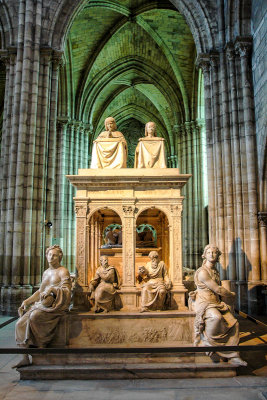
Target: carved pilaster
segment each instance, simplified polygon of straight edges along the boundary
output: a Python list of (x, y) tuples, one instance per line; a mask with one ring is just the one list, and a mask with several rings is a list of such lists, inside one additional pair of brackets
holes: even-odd
[(130, 205), (123, 205), (123, 287), (131, 287), (135, 286), (135, 256), (134, 252), (135, 246), (135, 208), (134, 204)]
[(87, 217), (88, 209), (88, 205), (86, 201), (76, 201), (75, 205), (76, 221), (76, 259), (77, 279), (77, 284), (83, 287), (88, 285), (87, 257), (86, 250), (87, 233), (86, 226)]
[(171, 205), (170, 208), (171, 222), (170, 220), (172, 233), (170, 236), (170, 274), (172, 281), (174, 287), (182, 284), (182, 249), (181, 228), (181, 224), (182, 204), (177, 204), (175, 205)]

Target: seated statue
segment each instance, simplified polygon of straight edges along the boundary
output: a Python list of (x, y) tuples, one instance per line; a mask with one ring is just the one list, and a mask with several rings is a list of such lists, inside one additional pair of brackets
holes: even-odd
[[(61, 317), (68, 311), (71, 300), (71, 280), (69, 272), (66, 268), (59, 264), (64, 254), (58, 245), (50, 246), (46, 251), (46, 258), (50, 267), (44, 272), (40, 288), (34, 294), (27, 299), (23, 301), (19, 309), (19, 319), (16, 324), (15, 333), (17, 345), (21, 347), (37, 346), (42, 348), (47, 346), (53, 339), (55, 333), (55, 329)], [(22, 359), (15, 367), (25, 366), (30, 364), (29, 356), (25, 354)]]
[(141, 307), (140, 312), (155, 310), (162, 310), (167, 307), (165, 306), (168, 292), (171, 288), (171, 281), (168, 275), (166, 267), (164, 262), (159, 260), (158, 251), (152, 251), (148, 254), (151, 261), (146, 264), (146, 267), (140, 267), (138, 272), (137, 279), (139, 283), (143, 283), (141, 294)]
[[(224, 345), (235, 346), (239, 344), (239, 324), (231, 312), (230, 304), (234, 302), (235, 293), (224, 288), (221, 284), (218, 270), (216, 268), (216, 264), (221, 254), (218, 248), (212, 245), (206, 245), (202, 258), (204, 259), (202, 266), (196, 271), (194, 279), (197, 289), (189, 294), (193, 308), (196, 313), (195, 324), (195, 345), (198, 346), (201, 341), (203, 346), (220, 346)], [(214, 353), (210, 352), (209, 355), (214, 361), (218, 361), (222, 358), (227, 358), (229, 363), (246, 366), (248, 364), (240, 358), (239, 353), (232, 351), (223, 351)]]
[(148, 122), (145, 127), (145, 137), (139, 139), (139, 142), (136, 148), (135, 155), (135, 159), (134, 168), (166, 168), (166, 163), (164, 143), (165, 139), (156, 136), (156, 124), (153, 122)]
[(105, 131), (101, 133), (95, 141), (93, 145), (91, 165), (90, 168), (97, 169), (107, 168), (111, 169), (118, 168), (126, 168), (127, 154), (127, 144), (125, 139), (122, 133), (116, 130), (117, 128), (115, 120), (112, 116), (105, 119)]
[(90, 299), (95, 301), (95, 314), (103, 311), (106, 312), (113, 310), (121, 308), (120, 298), (117, 292), (120, 286), (120, 277), (117, 270), (114, 266), (109, 266), (107, 256), (100, 256), (100, 265), (96, 272), (95, 277), (90, 281), (89, 287)]

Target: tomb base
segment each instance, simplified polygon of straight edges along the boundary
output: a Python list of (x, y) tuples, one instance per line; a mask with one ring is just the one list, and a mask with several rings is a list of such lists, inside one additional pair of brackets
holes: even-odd
[[(231, 377), (236, 375), (236, 366), (222, 362), (214, 364), (209, 357), (201, 353), (178, 353), (168, 352), (169, 347), (193, 346), (194, 312), (163, 311), (158, 312), (137, 313), (111, 312), (106, 314), (82, 313), (70, 312), (59, 324), (57, 334), (51, 346), (59, 345), (58, 336), (66, 338), (68, 344), (65, 348), (88, 348), (93, 350), (89, 353), (68, 354), (32, 355), (32, 365), (19, 368), (20, 379), (81, 379), (127, 379), (162, 378), (223, 377)], [(111, 353), (104, 350), (108, 348), (115, 350)], [(162, 347), (167, 351), (162, 352)], [(61, 342), (61, 347), (65, 345)]]

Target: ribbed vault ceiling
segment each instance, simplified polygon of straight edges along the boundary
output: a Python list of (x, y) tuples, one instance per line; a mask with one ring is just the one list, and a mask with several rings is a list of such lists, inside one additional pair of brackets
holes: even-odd
[(66, 104), (67, 109), (61, 109), (61, 113), (90, 124), (95, 136), (103, 129), (103, 121), (108, 116), (115, 116), (119, 128), (126, 125), (129, 119), (143, 124), (149, 120), (154, 120), (158, 126), (158, 134), (166, 138), (168, 153), (174, 144), (173, 134), (175, 125), (193, 119), (194, 99), (194, 69), (195, 47), (192, 35), (184, 18), (169, 1), (124, 0), (116, 1), (94, 0), (87, 3), (73, 22), (69, 34), (65, 53), (66, 63), (64, 80), (67, 86), (66, 93), (68, 100)]

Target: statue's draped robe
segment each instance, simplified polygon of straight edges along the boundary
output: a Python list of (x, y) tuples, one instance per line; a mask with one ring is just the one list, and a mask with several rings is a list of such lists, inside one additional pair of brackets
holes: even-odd
[(16, 332), (15, 330), (16, 341), (18, 345), (32, 345), (40, 347), (44, 347), (49, 344), (52, 340), (56, 331), (56, 327), (61, 317), (68, 311), (71, 299), (71, 278), (66, 278), (61, 281), (59, 285), (53, 287), (56, 292), (55, 299), (51, 307), (45, 307), (41, 300), (41, 292), (39, 301), (35, 302), (25, 314), (21, 317), (19, 319), (16, 325)]
[(102, 132), (94, 142), (92, 151), (92, 155), (91, 164), (90, 168), (97, 169), (110, 168), (108, 169), (122, 168), (126, 168), (127, 158), (127, 144), (125, 139), (122, 133), (117, 131), (112, 133), (113, 137), (109, 138), (108, 135), (109, 132)]
[(135, 161), (134, 168), (166, 168), (166, 163), (164, 143), (164, 139), (159, 137), (149, 138), (140, 138), (135, 153)]
[(121, 307), (120, 300), (117, 294), (117, 290), (120, 286), (120, 277), (115, 267), (111, 266), (105, 268), (101, 266), (97, 269), (94, 279), (89, 284), (95, 288), (91, 298), (94, 298), (96, 310), (101, 309), (108, 311), (114, 309), (118, 309)]
[[(199, 280), (198, 277), (199, 273), (204, 269), (217, 284), (220, 285), (220, 279), (218, 271), (215, 269), (210, 269), (202, 265), (196, 272), (194, 278), (197, 289), (195, 292), (196, 296), (194, 303), (194, 309), (196, 313), (195, 324), (195, 334), (200, 336), (204, 346), (212, 346), (229, 345), (234, 346), (239, 344), (239, 326), (237, 321), (234, 317), (230, 310), (230, 308), (225, 302), (221, 301), (220, 296), (208, 288), (205, 283)], [(230, 358), (238, 356), (236, 352), (215, 352), (218, 354), (226, 358)], [(213, 318), (215, 314), (217, 318)], [(214, 309), (219, 312), (213, 311)]]
[(163, 309), (166, 297), (167, 291), (166, 287), (169, 283), (169, 279), (166, 267), (163, 261), (160, 261), (155, 269), (152, 266), (152, 262), (148, 262), (146, 265), (146, 270), (148, 273), (148, 281), (143, 284), (141, 295), (141, 305), (142, 309), (159, 310)]

